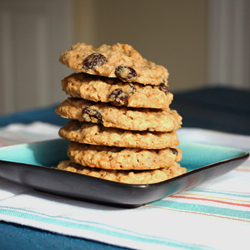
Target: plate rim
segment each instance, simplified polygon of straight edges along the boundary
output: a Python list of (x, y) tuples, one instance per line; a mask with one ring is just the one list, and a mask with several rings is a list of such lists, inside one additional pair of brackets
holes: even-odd
[[(0, 159), (0, 176), (5, 179), (47, 194), (51, 194), (63, 197), (111, 206), (127, 208), (134, 208), (163, 199), (177, 193), (194, 187), (203, 182), (222, 175), (231, 171), (243, 163), (249, 156), (249, 152), (244, 150), (226, 147), (221, 147), (239, 152), (240, 154), (234, 152), (233, 157), (219, 161), (189, 170), (188, 172), (170, 179), (161, 182), (149, 184), (129, 184), (116, 182), (94, 177), (53, 168), (51, 164), (45, 165), (46, 161), (40, 165), (11, 161), (7, 156), (8, 161)], [(62, 139), (51, 140), (36, 142), (34, 144), (39, 144), (51, 142), (50, 146), (55, 148), (54, 154), (66, 149), (68, 142)], [(199, 146), (199, 143), (190, 142), (185, 142), (186, 147), (187, 145)], [(65, 144), (61, 144), (61, 148), (56, 148), (54, 143), (59, 143), (63, 140)], [(62, 159), (61, 153), (54, 158), (53, 157), (47, 162), (58, 160), (58, 156)], [(26, 143), (12, 146), (22, 146), (29, 147), (29, 145), (34, 143)], [(202, 144), (205, 147), (214, 147), (214, 145)], [(39, 145), (32, 149), (40, 150)], [(68, 186), (72, 187), (69, 190)]]

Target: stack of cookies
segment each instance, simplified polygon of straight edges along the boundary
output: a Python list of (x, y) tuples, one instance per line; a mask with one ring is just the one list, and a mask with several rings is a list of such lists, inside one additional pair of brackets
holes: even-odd
[(125, 44), (116, 44), (112, 46), (103, 45), (96, 49), (84, 43), (78, 43), (60, 55), (59, 61), (78, 72), (62, 79), (62, 89), (70, 97), (58, 106), (56, 113), (60, 116), (71, 120), (59, 130), (59, 135), (70, 142), (67, 152), (69, 160), (60, 162), (56, 168), (79, 173), (113, 181), (131, 184), (146, 184), (160, 182), (184, 173), (187, 170), (178, 164), (182, 157), (182, 152), (177, 146), (179, 141), (175, 130), (181, 127), (182, 117), (174, 110), (169, 109), (174, 95), (168, 91), (167, 79), (169, 75), (167, 69), (143, 58), (132, 46)]

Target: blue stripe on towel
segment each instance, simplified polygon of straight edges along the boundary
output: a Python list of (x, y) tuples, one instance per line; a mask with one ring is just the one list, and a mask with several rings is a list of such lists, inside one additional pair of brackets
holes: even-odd
[(216, 194), (228, 196), (236, 197), (245, 198), (249, 198), (250, 200), (250, 196), (249, 194), (239, 193), (233, 193), (231, 190), (230, 192), (224, 191), (209, 190), (199, 189), (192, 189), (191, 191), (195, 193), (196, 192), (203, 193), (207, 193)]
[(250, 220), (250, 211), (244, 211), (226, 208), (223, 208), (212, 206), (203, 205), (179, 202), (164, 200), (160, 200), (150, 204), (151, 206), (164, 208), (173, 209), (190, 212), (201, 213), (213, 215), (219, 215), (224, 217), (237, 218), (246, 220)]

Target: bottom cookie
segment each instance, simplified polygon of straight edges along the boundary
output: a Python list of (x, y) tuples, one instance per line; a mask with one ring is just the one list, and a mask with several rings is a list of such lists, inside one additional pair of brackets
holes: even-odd
[(178, 163), (174, 163), (171, 167), (161, 169), (153, 170), (138, 171), (134, 170), (135, 171), (127, 170), (107, 170), (85, 167), (75, 163), (70, 162), (69, 160), (65, 160), (60, 162), (56, 168), (62, 170), (77, 173), (94, 177), (117, 182), (129, 184), (150, 184), (159, 182), (167, 180), (185, 173), (186, 169), (182, 167)]

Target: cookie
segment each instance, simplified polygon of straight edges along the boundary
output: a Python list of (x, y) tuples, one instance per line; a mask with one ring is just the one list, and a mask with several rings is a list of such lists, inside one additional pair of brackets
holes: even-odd
[(186, 169), (182, 167), (178, 163), (174, 163), (171, 167), (162, 169), (143, 171), (133, 171), (125, 170), (121, 171), (117, 170), (109, 170), (95, 169), (87, 167), (82, 166), (78, 164), (73, 163), (69, 161), (61, 161), (56, 168), (62, 170), (81, 174), (90, 176), (107, 180), (117, 182), (129, 184), (150, 184), (159, 182), (167, 180), (180, 175), (186, 173)]
[(166, 110), (144, 109), (135, 109), (124, 107), (118, 107), (105, 104), (101, 103), (95, 103), (81, 99), (73, 98), (69, 98), (59, 105), (55, 111), (62, 117), (75, 120), (84, 121), (101, 124), (106, 127), (113, 127), (128, 130), (145, 131), (145, 130), (161, 132), (170, 132), (179, 128), (180, 128), (182, 121), (182, 117), (174, 110)]
[(166, 85), (169, 74), (167, 69), (161, 65), (157, 65), (153, 62), (149, 61), (141, 56), (139, 52), (135, 50), (131, 45), (117, 43), (111, 46), (105, 44), (96, 49), (92, 45), (88, 45), (84, 43), (78, 43), (72, 46), (71, 50), (67, 50), (61, 54), (59, 61), (67, 66), (80, 72), (88, 73), (88, 74), (104, 76), (111, 78), (118, 78), (125, 82), (137, 82), (146, 85), (148, 84), (153, 85)]
[(59, 135), (63, 138), (72, 141), (80, 143), (109, 146), (122, 147), (140, 148), (151, 149), (160, 149), (179, 145), (179, 141), (176, 132), (171, 132), (167, 133), (163, 132), (134, 131), (131, 131), (114, 128), (106, 128), (100, 124), (96, 124), (84, 122), (80, 122), (76, 120), (72, 120), (59, 130)]
[(81, 98), (92, 101), (97, 102), (103, 102), (105, 103), (110, 102), (114, 105), (119, 106), (124, 106), (140, 108), (149, 108), (168, 109), (173, 99), (173, 94), (168, 91), (167, 86), (159, 86), (143, 85), (135, 83), (124, 83), (119, 80), (120, 79), (95, 76), (93, 76), (83, 73), (75, 73), (61, 80), (62, 89), (69, 95), (73, 97)]
[(111, 147), (95, 145), (83, 144), (78, 143), (74, 142), (70, 142), (67, 152), (69, 159), (73, 162), (79, 164), (83, 166), (87, 166), (93, 168), (124, 170), (132, 169), (141, 170), (156, 169), (163, 168), (171, 166), (175, 162), (181, 161), (182, 155), (182, 151), (177, 147), (156, 150), (138, 149), (133, 148)]

